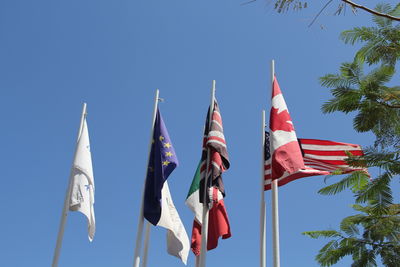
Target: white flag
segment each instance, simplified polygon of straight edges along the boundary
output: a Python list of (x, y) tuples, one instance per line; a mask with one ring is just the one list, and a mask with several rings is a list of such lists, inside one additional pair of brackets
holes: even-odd
[(94, 237), (95, 231), (94, 199), (94, 180), (91, 157), (89, 137), (86, 119), (84, 119), (81, 133), (78, 140), (75, 157), (73, 162), (72, 181), (72, 188), (70, 198), (69, 209), (72, 211), (78, 211), (84, 214), (88, 220), (88, 236), (90, 241), (92, 241)]
[(177, 211), (175, 207), (169, 190), (168, 182), (166, 180), (163, 185), (162, 191), (161, 206), (162, 206), (161, 215), (160, 219), (157, 225), (168, 229), (167, 236), (167, 249), (168, 253), (181, 259), (186, 266), (190, 247), (189, 239), (185, 229)]

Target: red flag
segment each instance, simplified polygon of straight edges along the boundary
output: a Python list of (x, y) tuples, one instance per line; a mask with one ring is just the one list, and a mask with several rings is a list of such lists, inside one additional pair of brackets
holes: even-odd
[(275, 76), (274, 78), (272, 92), (272, 100), (270, 116), (270, 149), (272, 165), (271, 176), (272, 179), (278, 179), (284, 175), (292, 174), (304, 168), (304, 163), (301, 150), (298, 144), (296, 135), (292, 121), (278, 83)]

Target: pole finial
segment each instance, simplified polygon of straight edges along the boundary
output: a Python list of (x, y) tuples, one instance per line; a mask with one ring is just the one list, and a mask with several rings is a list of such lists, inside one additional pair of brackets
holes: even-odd
[(87, 102), (84, 101), (83, 104), (83, 115), (85, 119), (88, 113), (87, 112)]
[(273, 58), (271, 61), (271, 84), (274, 80), (275, 74), (275, 61)]

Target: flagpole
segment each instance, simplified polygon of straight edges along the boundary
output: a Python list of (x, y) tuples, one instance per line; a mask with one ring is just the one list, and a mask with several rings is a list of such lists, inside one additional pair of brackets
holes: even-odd
[(261, 191), (260, 214), (260, 267), (266, 267), (266, 215), (265, 192), (265, 110), (262, 110), (262, 140), (261, 138), (262, 143), (261, 148), (262, 146), (261, 152), (262, 156), (261, 157), (261, 188), (260, 186)]
[(195, 263), (195, 267), (200, 267), (200, 255), (195, 257), (196, 261)]
[[(137, 230), (136, 243), (134, 255), (134, 262), (133, 266), (135, 267), (139, 267), (140, 263), (140, 259), (141, 245), (143, 237), (144, 218), (143, 214), (145, 183), (147, 176), (147, 170), (146, 172), (146, 176), (144, 180), (142, 192), (141, 204), (140, 209), (140, 213), (138, 219), (138, 226)], [(147, 169), (150, 158), (151, 149), (153, 137), (154, 127), (154, 125), (156, 117), (157, 110), (159, 97), (159, 91), (157, 88), (154, 103), (154, 107), (151, 127), (151, 131), (149, 144), (148, 155), (148, 161), (146, 166), (146, 170)]]
[(149, 246), (149, 242), (151, 226), (149, 222), (148, 221), (146, 222), (145, 237), (144, 245), (143, 260), (141, 266), (141, 267), (145, 267), (147, 266), (148, 252)]
[[(66, 192), (60, 223), (59, 230), (57, 238), (56, 245), (53, 257), (52, 266), (53, 267), (57, 267), (59, 259), (62, 242), (65, 228), (66, 220), (68, 213), (69, 207), (69, 203), (71, 188), (73, 170), (74, 168), (72, 163), (68, 185)], [(86, 114), (86, 103), (83, 103), (83, 106), (79, 129), (76, 143), (78, 143), (82, 131), (83, 125), (83, 124)], [(75, 159), (77, 151), (77, 146), (76, 146), (73, 159)]]
[[(204, 184), (203, 201), (203, 206), (202, 227), (201, 231), (202, 237), (199, 264), (200, 267), (205, 267), (206, 265), (207, 242), (208, 234), (208, 226), (209, 212), (207, 203), (206, 199), (208, 187), (208, 174), (210, 166), (210, 152), (207, 147), (207, 153), (206, 172)], [(211, 100), (209, 114), (208, 123), (209, 121), (208, 128), (208, 133), (210, 130), (211, 122), (212, 118), (212, 114), (214, 109), (215, 94), (216, 82), (214, 79), (212, 82), (211, 96)]]
[[(199, 255), (195, 256), (195, 267), (200, 267), (200, 253)], [(205, 125), (203, 128), (202, 134), (206, 133), (205, 132)], [(200, 250), (201, 252), (201, 247)], [(200, 196), (199, 197), (200, 199)]]
[[(279, 221), (278, 198), (278, 180), (276, 179), (271, 179), (272, 202), (272, 225), (273, 231), (272, 229), (273, 241), (273, 267), (280, 267), (280, 260), (279, 237)], [(273, 86), (273, 84), (275, 73), (275, 67), (274, 60), (272, 60), (271, 63), (271, 86)], [(271, 171), (272, 169), (272, 160), (271, 162)], [(272, 175), (271, 178), (273, 178)]]

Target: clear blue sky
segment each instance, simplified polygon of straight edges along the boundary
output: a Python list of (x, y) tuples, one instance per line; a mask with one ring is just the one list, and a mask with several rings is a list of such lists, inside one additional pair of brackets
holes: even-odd
[[(0, 198), (2, 213), (0, 224), (0, 267), (50, 266), (53, 254), (63, 201), (68, 180), (83, 101), (88, 103), (88, 121), (96, 188), (96, 202), (95, 206), (97, 229), (93, 244), (87, 240), (86, 219), (81, 213), (69, 213), (59, 267), (88, 267), (132, 266), (133, 255), (142, 186), (145, 175), (154, 95), (157, 87), (165, 101), (160, 108), (181, 164), (169, 178), (170, 189), (177, 208), (190, 235), (193, 216), (184, 203), (201, 151), (202, 133), (212, 78), (217, 81), (217, 98), (220, 104), (232, 167), (224, 175), (227, 196), (225, 200), (232, 230), (232, 238), (221, 241), (218, 248), (207, 254), (208, 266), (257, 266), (259, 257), (260, 143), (261, 110), (270, 108), (270, 59), (276, 59), (276, 73), (299, 137), (326, 139), (368, 145), (373, 141), (372, 135), (353, 132), (351, 116), (339, 114), (323, 115), (319, 108), (330, 96), (328, 90), (318, 85), (318, 76), (338, 71), (339, 63), (351, 60), (356, 48), (344, 45), (338, 38), (339, 33), (354, 26), (371, 23), (369, 16), (361, 12), (355, 17), (348, 8), (346, 16), (333, 17), (334, 3), (311, 28), (306, 27), (323, 4), (313, 0), (308, 10), (283, 15), (275, 14), (271, 1), (261, 0), (242, 7), (243, 0), (185, 0), (115, 1), (95, 0), (49, 1), (6, 0), (0, 2), (0, 118), (2, 125), (0, 144), (1, 175)], [(335, 197), (320, 196), (316, 193), (324, 184), (323, 176), (294, 181), (280, 189), (281, 262), (283, 267), (303, 267), (318, 266), (313, 257), (325, 241), (316, 241), (301, 235), (302, 231), (336, 228), (341, 218), (350, 215), (351, 193), (344, 193)], [(166, 253), (166, 230), (152, 228), (149, 266), (182, 266), (179, 260)], [(267, 262), (271, 267), (271, 213), (268, 207)], [(190, 254), (188, 265), (194, 267), (194, 256)], [(336, 266), (350, 266), (346, 260)], [(269, 191), (266, 195), (268, 206), (270, 197)]]

